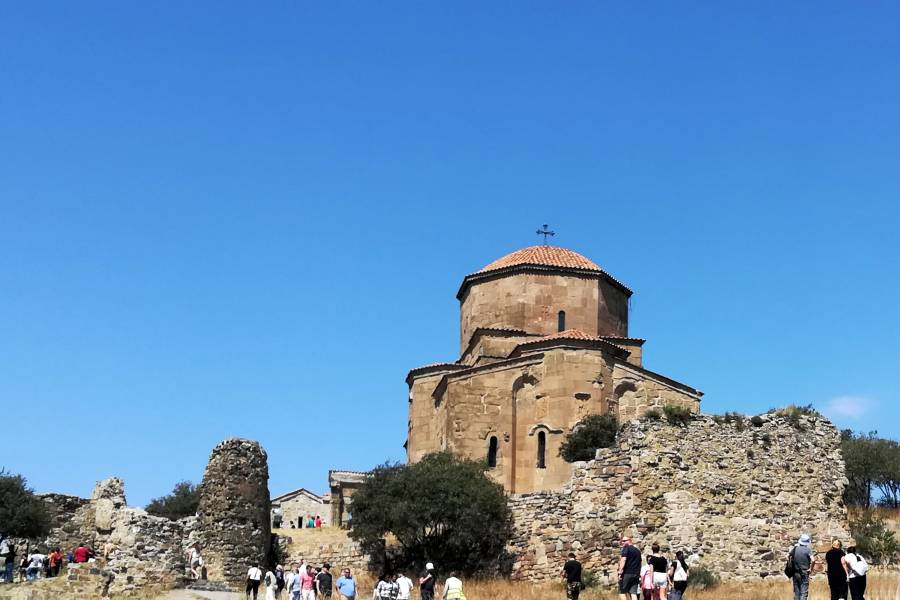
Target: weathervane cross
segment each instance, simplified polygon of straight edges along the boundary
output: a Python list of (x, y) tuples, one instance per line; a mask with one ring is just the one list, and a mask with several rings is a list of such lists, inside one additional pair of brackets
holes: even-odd
[(544, 235), (544, 245), (548, 245), (548, 240), (547, 242), (549, 236), (554, 236), (555, 232), (548, 229), (548, 224), (543, 224), (543, 229), (535, 231), (537, 235)]

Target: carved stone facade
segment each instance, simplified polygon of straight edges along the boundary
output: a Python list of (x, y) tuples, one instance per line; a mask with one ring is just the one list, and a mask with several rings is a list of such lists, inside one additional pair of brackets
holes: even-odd
[(781, 575), (785, 553), (803, 532), (811, 534), (815, 545), (825, 551), (833, 538), (848, 542), (847, 512), (841, 498), (846, 483), (838, 430), (824, 418), (806, 415), (796, 422), (776, 414), (766, 414), (751, 422), (720, 423), (710, 416), (694, 416), (686, 429), (658, 420), (630, 421), (620, 432), (617, 447), (599, 450), (595, 460), (576, 464), (574, 476), (561, 490), (522, 494), (510, 499), (516, 531), (508, 551), (514, 556), (513, 577), (531, 580), (555, 580), (569, 552), (574, 552), (587, 569), (614, 576), (622, 535), (630, 536), (644, 555), (655, 541), (667, 552), (683, 550), (691, 564), (702, 564), (729, 579), (749, 579)]
[(465, 277), (457, 297), (460, 301), (461, 354), (457, 362), (436, 364), (414, 369), (408, 374), (409, 404), (408, 461), (415, 462), (430, 452), (447, 450), (478, 460), (488, 459), (491, 476), (513, 494), (559, 488), (571, 478), (573, 468), (557, 455), (564, 436), (586, 415), (613, 412), (623, 421), (672, 403), (698, 413), (702, 392), (642, 367), (642, 339), (628, 337), (628, 301), (632, 292), (584, 256), (563, 248), (536, 246), (512, 253)]

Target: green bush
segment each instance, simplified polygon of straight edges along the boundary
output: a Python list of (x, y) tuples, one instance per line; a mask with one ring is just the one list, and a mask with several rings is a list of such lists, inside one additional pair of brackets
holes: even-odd
[[(406, 465), (388, 464), (377, 467), (354, 494), (352, 507), (353, 527), (349, 534), (370, 557), (373, 568), (390, 572), (403, 568), (416, 569), (428, 561), (436, 563), (446, 572), (457, 570), (467, 574), (486, 572), (503, 560), (504, 549), (511, 533), (512, 518), (503, 487), (485, 476), (486, 462), (458, 458), (449, 452), (427, 454), (418, 462)], [(385, 545), (386, 536), (396, 538), (396, 544)]]
[(719, 415), (713, 416), (713, 421), (720, 425), (729, 424), (734, 424), (738, 432), (742, 431), (746, 428), (745, 421), (745, 416), (736, 412), (727, 412), (723, 415)]
[(900, 543), (896, 538), (894, 532), (888, 527), (883, 519), (879, 517), (871, 510), (867, 510), (858, 518), (850, 522), (851, 534), (856, 541), (857, 548), (860, 553), (874, 564), (887, 565), (897, 561), (897, 556), (900, 551)]
[(820, 417), (821, 415), (814, 408), (812, 404), (805, 405), (798, 405), (791, 404), (781, 409), (774, 409), (770, 411), (776, 415), (783, 417), (796, 429), (802, 431), (804, 428), (801, 422), (801, 417), (805, 416)]
[(670, 404), (663, 407), (663, 412), (666, 419), (670, 424), (685, 427), (690, 423), (691, 413), (688, 408)]
[(596, 572), (586, 569), (582, 571), (582, 584), (586, 590), (588, 589), (596, 587), (603, 583), (601, 578)]
[(0, 468), (0, 537), (13, 537), (36, 538), (46, 536), (50, 529), (51, 517), (44, 501), (35, 495), (32, 489), (28, 487), (26, 479), (20, 475), (13, 475)]
[(657, 420), (662, 418), (662, 414), (659, 410), (655, 408), (651, 408), (646, 411), (643, 415), (644, 418), (653, 420)]
[(610, 447), (615, 443), (618, 428), (618, 422), (616, 416), (612, 414), (606, 414), (598, 415), (589, 415), (580, 421), (566, 436), (559, 450), (559, 455), (568, 462), (583, 461), (595, 459), (596, 449)]
[(182, 481), (175, 484), (171, 494), (152, 499), (146, 507), (146, 511), (150, 514), (165, 517), (171, 520), (177, 520), (189, 516), (196, 515), (199, 505), (200, 497), (199, 488), (189, 481)]
[(688, 586), (698, 589), (714, 588), (720, 584), (721, 580), (718, 574), (706, 567), (701, 566), (694, 566), (689, 568)]
[(764, 423), (764, 421), (760, 416), (756, 415), (750, 418), (750, 420), (751, 424), (755, 427), (761, 427)]

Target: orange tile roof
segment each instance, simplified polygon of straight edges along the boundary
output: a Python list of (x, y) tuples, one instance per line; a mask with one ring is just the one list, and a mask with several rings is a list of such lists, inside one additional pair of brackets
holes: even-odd
[(566, 330), (539, 338), (533, 341), (545, 341), (559, 339), (570, 339), (594, 341), (603, 339), (600, 336), (592, 335), (577, 329), (568, 329)]
[(506, 255), (490, 263), (478, 272), (482, 273), (518, 265), (536, 265), (566, 268), (575, 268), (596, 271), (602, 271), (598, 265), (584, 256), (574, 251), (559, 247), (538, 245), (521, 249)]

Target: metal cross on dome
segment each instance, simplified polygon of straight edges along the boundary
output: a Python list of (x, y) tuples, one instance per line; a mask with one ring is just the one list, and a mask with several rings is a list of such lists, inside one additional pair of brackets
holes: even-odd
[(549, 230), (548, 224), (543, 224), (543, 230), (537, 230), (536, 233), (538, 235), (544, 235), (544, 245), (548, 245), (548, 237), (556, 235), (554, 231)]

